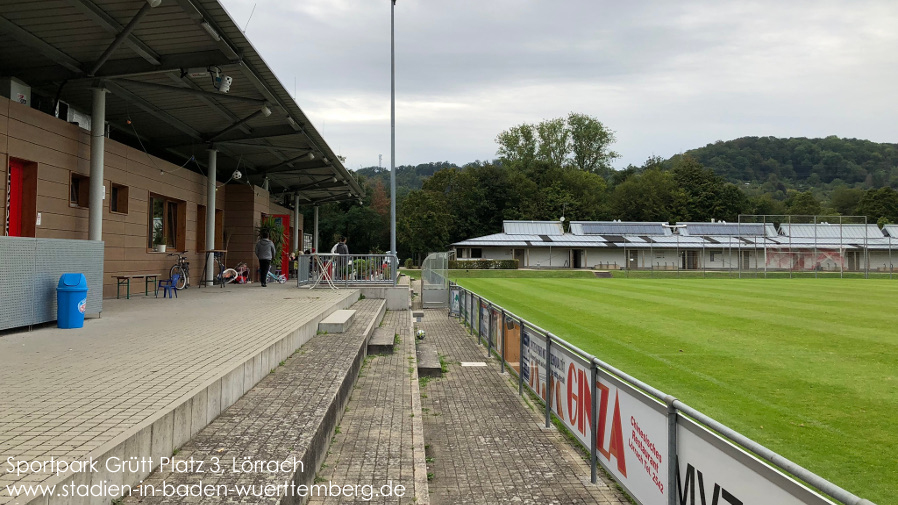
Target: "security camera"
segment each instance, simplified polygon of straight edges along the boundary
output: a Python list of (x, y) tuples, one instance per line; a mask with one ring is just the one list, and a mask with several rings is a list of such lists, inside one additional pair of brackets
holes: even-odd
[(228, 93), (228, 92), (233, 81), (232, 77), (228, 75), (223, 75), (220, 81), (218, 90), (222, 93)]
[(241, 179), (242, 178), (242, 174), (239, 170), (235, 170), (232, 175), (232, 179), (237, 180)]

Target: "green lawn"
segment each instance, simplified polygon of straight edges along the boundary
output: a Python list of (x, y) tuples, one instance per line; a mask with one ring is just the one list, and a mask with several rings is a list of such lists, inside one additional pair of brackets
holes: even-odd
[(759, 279), (585, 279), (461, 278), (459, 283), (690, 405), (854, 493), (882, 505), (898, 503), (898, 312), (898, 283), (869, 280)]

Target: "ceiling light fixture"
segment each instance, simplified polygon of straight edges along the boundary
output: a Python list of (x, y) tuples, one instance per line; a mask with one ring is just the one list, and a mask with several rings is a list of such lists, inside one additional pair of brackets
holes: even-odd
[(271, 111), (269, 107), (267, 105), (263, 105), (261, 109), (261, 112), (264, 117), (268, 117), (271, 115)]
[(221, 41), (221, 37), (217, 31), (206, 21), (202, 21), (200, 25), (216, 42)]

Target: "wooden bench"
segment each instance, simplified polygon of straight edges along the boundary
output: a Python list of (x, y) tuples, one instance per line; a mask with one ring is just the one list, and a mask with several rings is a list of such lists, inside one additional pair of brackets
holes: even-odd
[(151, 282), (154, 286), (154, 294), (156, 289), (157, 279), (160, 274), (136, 274), (132, 275), (112, 275), (116, 278), (117, 284), (117, 294), (116, 299), (120, 298), (120, 289), (123, 285), (126, 286), (126, 299), (130, 299), (130, 284), (132, 279), (138, 279), (143, 278), (145, 281), (145, 296), (148, 296), (148, 288)]

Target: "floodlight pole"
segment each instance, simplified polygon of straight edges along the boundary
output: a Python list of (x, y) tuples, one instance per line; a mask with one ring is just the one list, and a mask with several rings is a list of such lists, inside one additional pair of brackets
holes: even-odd
[(391, 0), (391, 161), (390, 184), (390, 249), (393, 255), (391, 262), (393, 266), (391, 270), (394, 282), (398, 268), (398, 256), (396, 238), (396, 179), (395, 156), (395, 42), (394, 15), (396, 0)]

